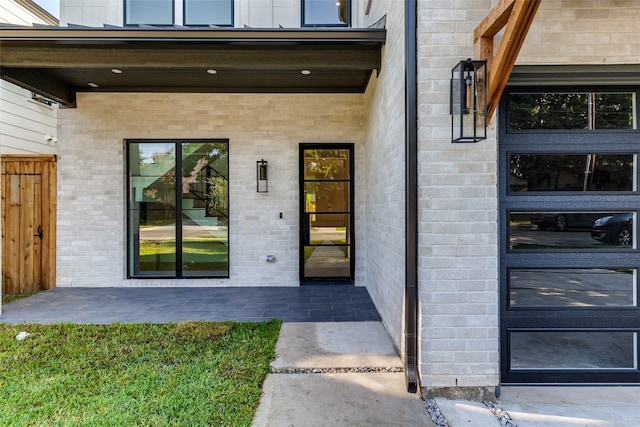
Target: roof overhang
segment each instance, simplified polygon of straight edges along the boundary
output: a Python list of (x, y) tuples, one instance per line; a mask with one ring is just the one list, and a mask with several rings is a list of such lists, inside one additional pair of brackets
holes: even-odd
[(512, 87), (535, 86), (539, 87), (568, 86), (576, 87), (583, 86), (598, 86), (602, 87), (611, 86), (640, 86), (640, 64), (574, 64), (572, 65), (518, 65), (514, 67), (508, 82), (508, 86)]
[[(372, 73), (380, 68), (382, 51), (387, 30), (379, 28), (355, 29), (317, 29), (189, 28), (181, 27), (159, 28), (132, 28), (2, 27), (0, 31), (0, 77), (70, 107), (75, 106), (76, 92), (156, 92), (211, 93), (215, 92), (258, 93), (363, 93)], [(117, 75), (113, 69), (123, 71)], [(306, 75), (301, 70), (310, 70)]]

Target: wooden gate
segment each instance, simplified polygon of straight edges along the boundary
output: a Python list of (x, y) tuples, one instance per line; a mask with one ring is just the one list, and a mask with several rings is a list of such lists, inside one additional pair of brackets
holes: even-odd
[(25, 156), (11, 155), (3, 155), (1, 159), (2, 194), (2, 292), (18, 294), (30, 293), (55, 287), (55, 255), (56, 167), (55, 156), (51, 155)]

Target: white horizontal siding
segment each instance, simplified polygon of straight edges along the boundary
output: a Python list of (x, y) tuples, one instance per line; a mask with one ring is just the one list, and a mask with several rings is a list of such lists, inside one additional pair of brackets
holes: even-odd
[(22, 7), (11, 0), (0, 0), (0, 22), (21, 25), (31, 26), (36, 23), (40, 24), (44, 23), (42, 19), (31, 12)]
[(47, 141), (47, 135), (54, 137), (57, 135), (57, 107), (52, 107), (30, 100), (30, 92), (5, 81), (0, 81), (0, 154), (18, 154), (22, 153), (41, 154), (55, 154), (57, 150), (56, 144), (52, 141)]
[[(55, 138), (57, 134), (57, 106), (52, 107), (30, 100), (31, 93), (27, 90), (0, 79), (0, 154), (55, 154), (57, 150), (56, 144), (52, 141), (47, 141), (47, 135)], [(34, 10), (30, 10), (11, 0), (0, 0), (0, 23), (8, 23), (29, 26), (36, 24), (47, 24), (46, 19), (53, 19), (52, 17), (40, 16), (36, 13), (38, 8), (34, 5)]]

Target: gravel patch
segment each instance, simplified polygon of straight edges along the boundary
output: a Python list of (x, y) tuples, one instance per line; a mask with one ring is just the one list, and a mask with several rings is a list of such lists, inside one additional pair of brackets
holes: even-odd
[(495, 402), (484, 400), (483, 403), (492, 413), (499, 421), (501, 426), (508, 427), (517, 427), (517, 423), (516, 423), (511, 419), (510, 415)]
[(436, 427), (450, 427), (448, 422), (442, 413), (435, 399), (428, 399), (424, 401), (424, 402), (429, 414), (432, 421)]
[(400, 367), (357, 367), (353, 368), (271, 368), (271, 374), (312, 374), (319, 373), (317, 374), (338, 373), (396, 373), (405, 371)]

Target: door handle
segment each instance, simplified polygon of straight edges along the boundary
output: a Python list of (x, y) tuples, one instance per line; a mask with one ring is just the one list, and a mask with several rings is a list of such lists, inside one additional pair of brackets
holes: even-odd
[(40, 238), (41, 239), (43, 239), (43, 234), (42, 227), (43, 226), (39, 225), (37, 230), (37, 234), (34, 234), (34, 236), (36, 236)]

